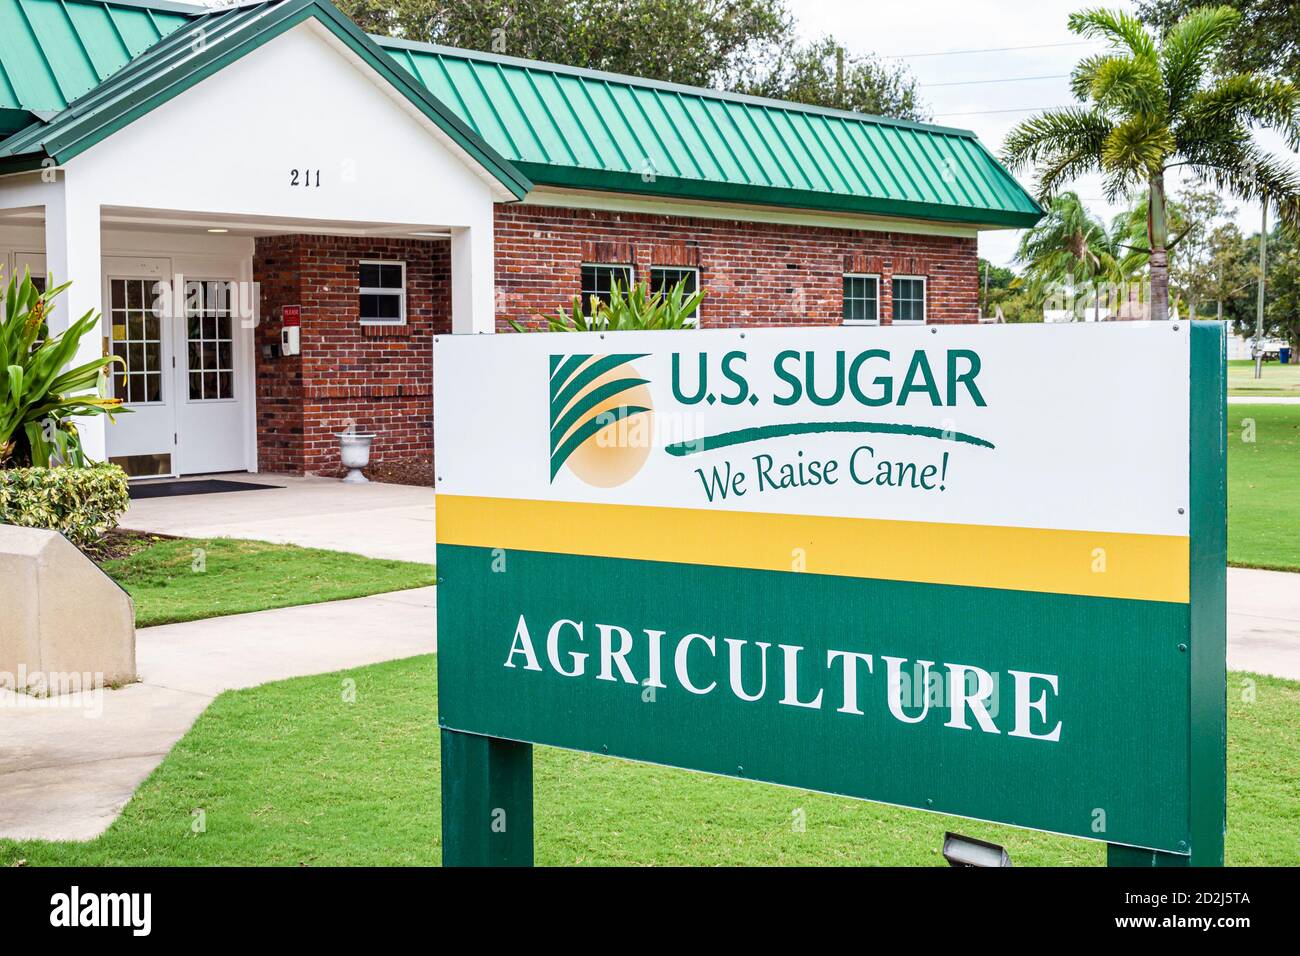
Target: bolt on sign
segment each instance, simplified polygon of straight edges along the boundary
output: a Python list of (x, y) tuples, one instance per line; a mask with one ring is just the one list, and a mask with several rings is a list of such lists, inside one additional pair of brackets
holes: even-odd
[(435, 346), (439, 678), (445, 863), (532, 862), (531, 743), (548, 745), (803, 788), (1107, 842), (1111, 864), (1221, 864), (1225, 821), (1225, 456), (1224, 343), (1221, 324), (1180, 322), (1053, 326), (838, 328), (439, 336)]

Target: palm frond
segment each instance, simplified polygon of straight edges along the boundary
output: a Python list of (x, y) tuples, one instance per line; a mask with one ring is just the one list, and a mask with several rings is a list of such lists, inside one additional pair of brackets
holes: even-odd
[(1104, 63), (1114, 58), (1116, 54), (1110, 53), (1101, 53), (1088, 56), (1078, 62), (1071, 72), (1070, 79), (1071, 90), (1074, 97), (1080, 101), (1086, 101), (1090, 98), (1094, 78)]
[(1277, 209), (1280, 220), (1289, 228), (1300, 228), (1300, 172), (1293, 163), (1270, 154), (1251, 142), (1239, 141), (1235, 143), (1188, 152), (1189, 168), (1194, 174), (1245, 201), (1254, 202), (1267, 199)]
[(1180, 121), (1174, 130), (1181, 146), (1212, 137), (1229, 136), (1236, 138), (1248, 138), (1247, 124), (1274, 129), (1285, 137), (1291, 149), (1300, 149), (1300, 88), (1291, 82), (1246, 74), (1238, 74), (1221, 79), (1206, 89), (1199, 90), (1189, 98)]
[(1166, 111), (1165, 94), (1160, 70), (1153, 61), (1142, 58), (1113, 56), (1099, 64), (1090, 89), (1090, 94), (1095, 103), (1104, 110), (1115, 110), (1127, 113), (1161, 114)]
[(1242, 20), (1241, 14), (1231, 6), (1207, 7), (1195, 8), (1172, 26), (1165, 36), (1160, 50), (1161, 70), (1172, 109), (1176, 109), (1190, 98), (1200, 87), (1205, 73), (1218, 49)]
[(1108, 40), (1115, 48), (1126, 49), (1135, 56), (1155, 60), (1157, 56), (1156, 47), (1144, 24), (1136, 17), (1123, 11), (1094, 8), (1070, 14), (1068, 24), (1070, 30), (1079, 36)]
[(1069, 107), (1048, 111), (1019, 123), (1008, 135), (1002, 153), (1004, 161), (1013, 170), (1041, 164), (1056, 172), (1044, 178), (1040, 174), (1040, 183), (1045, 195), (1050, 196), (1063, 177), (1094, 171), (1099, 168), (1102, 147), (1113, 128), (1112, 122), (1099, 110), (1081, 107)]

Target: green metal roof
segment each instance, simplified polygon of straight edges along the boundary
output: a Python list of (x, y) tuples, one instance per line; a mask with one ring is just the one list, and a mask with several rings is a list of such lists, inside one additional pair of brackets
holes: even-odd
[(35, 168), (47, 157), (60, 165), (214, 73), (309, 18), (317, 20), (388, 81), (518, 199), (531, 189), (530, 181), (404, 71), (400, 69), (348, 18), (325, 0), (268, 0), (244, 6), (205, 10), (189, 18), (90, 91), (51, 117), (41, 117), (0, 143), (0, 172)]
[(132, 0), (0, 0), (0, 110), (58, 111), (120, 70), (126, 63), (187, 22), (201, 8), (163, 2), (146, 6)]
[[(1043, 211), (970, 131), (894, 120), (388, 38), (368, 38), (327, 0), (274, 0), (218, 10), (161, 0), (0, 0), (0, 138), (0, 172), (34, 167), (47, 156), (61, 163), (310, 15), (319, 19), (384, 75), (518, 197), (535, 184), (997, 226), (1031, 226)], [(190, 44), (201, 29), (205, 43)]]
[(969, 131), (901, 121), (376, 36), (376, 42), (487, 141), (538, 184), (1005, 226), (1030, 226), (1042, 216), (1042, 209)]

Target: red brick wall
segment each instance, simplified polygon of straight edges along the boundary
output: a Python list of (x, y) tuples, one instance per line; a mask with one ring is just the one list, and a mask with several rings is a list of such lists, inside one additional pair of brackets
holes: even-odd
[(303, 438), (301, 361), (299, 357), (266, 358), (265, 348), (279, 346), (281, 306), (299, 303), (300, 236), (286, 236), (256, 240), (254, 276), (260, 287), (260, 322), (255, 332), (257, 446), (259, 471), (280, 473), (302, 473)]
[(977, 242), (974, 238), (944, 237), (574, 209), (518, 205), (498, 205), (495, 225), (498, 328), (505, 329), (507, 317), (528, 325), (572, 302), (580, 287), (581, 262), (634, 263), (638, 281), (648, 278), (650, 265), (691, 265), (700, 267), (702, 285), (708, 292), (701, 309), (702, 326), (836, 325), (842, 320), (843, 276), (845, 271), (881, 274), (881, 322), (890, 323), (892, 274), (927, 275), (927, 310), (929, 322), (975, 322), (978, 318)]
[[(354, 423), (359, 431), (376, 432), (371, 460), (432, 460), (432, 336), (450, 331), (450, 265), (449, 242), (324, 236), (289, 236), (257, 240), (254, 271), (262, 292), (262, 319), (257, 343), (278, 343), (281, 305), (301, 305), (301, 356), (268, 359), (258, 358), (258, 437), (260, 470), (294, 473), (339, 474), (337, 432)], [(405, 261), (407, 324), (393, 327), (362, 326), (359, 321), (358, 263), (362, 258)]]
[[(263, 321), (258, 331), (257, 399), (259, 468), (271, 472), (339, 474), (336, 432), (350, 424), (377, 433), (371, 459), (432, 461), (432, 335), (450, 332), (450, 263), (449, 242), (297, 235), (257, 240), (254, 277), (261, 283)], [(585, 261), (634, 263), (639, 278), (647, 278), (650, 265), (698, 265), (707, 294), (700, 318), (704, 326), (839, 324), (842, 316), (842, 276), (845, 271), (881, 274), (881, 321), (890, 322), (891, 277), (894, 273), (927, 276), (928, 318), (930, 322), (975, 322), (978, 304), (976, 240), (972, 239), (502, 204), (496, 214), (497, 326), (506, 330), (509, 317), (530, 325), (572, 301), (580, 286), (580, 265)], [(363, 327), (358, 320), (358, 262), (365, 257), (407, 262), (407, 326), (394, 328)], [(301, 356), (266, 359), (260, 346), (278, 344), (282, 305), (301, 305)]]

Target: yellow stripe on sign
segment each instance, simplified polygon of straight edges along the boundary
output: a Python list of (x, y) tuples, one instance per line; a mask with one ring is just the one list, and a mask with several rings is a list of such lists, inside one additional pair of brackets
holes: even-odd
[(1183, 536), (1075, 531), (941, 523), (438, 495), (436, 507), (437, 541), (442, 544), (777, 571), (791, 571), (888, 580), (1181, 603), (1189, 601), (1189, 539)]

